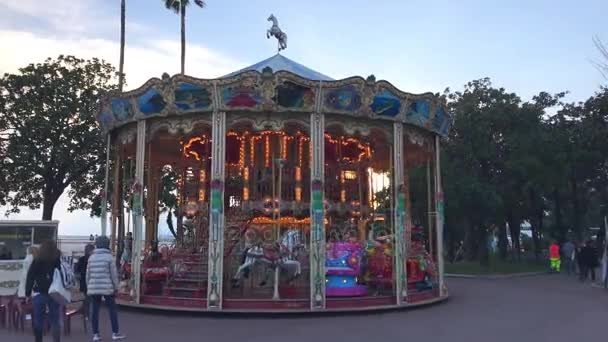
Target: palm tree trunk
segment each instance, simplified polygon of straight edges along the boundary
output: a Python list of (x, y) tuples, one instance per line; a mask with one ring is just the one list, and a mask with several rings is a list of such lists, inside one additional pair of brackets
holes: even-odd
[(181, 74), (184, 75), (185, 73), (185, 53), (186, 47), (185, 26), (186, 8), (183, 4), (181, 7)]
[(120, 44), (120, 49), (119, 72), (119, 91), (122, 92), (124, 83), (124, 61), (125, 39), (125, 22), (126, 24), (125, 18), (126, 8), (125, 4), (126, 0), (121, 0), (121, 21)]

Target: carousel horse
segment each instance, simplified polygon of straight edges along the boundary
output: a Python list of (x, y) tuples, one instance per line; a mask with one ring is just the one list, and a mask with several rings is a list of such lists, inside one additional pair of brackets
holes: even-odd
[(269, 275), (269, 270), (274, 270), (277, 266), (281, 269), (295, 269), (289, 281), (293, 280), (301, 274), (301, 265), (298, 260), (298, 252), (304, 246), (301, 239), (300, 231), (295, 229), (290, 229), (281, 237), (280, 241), (269, 246), (256, 245), (245, 250), (243, 263), (238, 268), (232, 280), (233, 287), (238, 287), (242, 275), (247, 276), (250, 269), (254, 264), (259, 263), (267, 266), (264, 279), (259, 286), (263, 286), (267, 283)]
[(273, 36), (278, 40), (279, 46), (279, 51), (286, 49), (287, 45), (287, 37), (286, 33), (281, 30), (278, 25), (278, 21), (272, 13), (268, 18), (267, 20), (272, 22), (273, 23), (272, 27), (268, 30), (267, 31), (267, 38), (269, 38)]

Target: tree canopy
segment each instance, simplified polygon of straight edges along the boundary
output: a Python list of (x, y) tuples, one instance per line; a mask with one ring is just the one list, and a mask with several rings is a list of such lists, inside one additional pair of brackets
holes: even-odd
[(584, 103), (563, 103), (564, 93), (556, 94), (540, 93), (528, 101), (524, 101), (515, 94), (493, 86), (488, 78), (468, 82), (463, 91), (447, 92), (450, 107), (455, 116), (455, 124), (446, 142), (443, 157), (443, 174), (446, 202), (447, 235), (452, 251), (460, 241), (464, 241), (468, 258), (485, 260), (487, 256), (487, 238), (497, 236), (500, 255), (504, 258), (507, 254), (507, 226), (513, 241), (513, 249), (519, 251), (520, 226), (524, 221), (530, 224), (534, 250), (538, 256), (548, 239), (580, 239), (588, 236), (590, 226), (600, 227), (608, 205), (608, 167), (608, 152), (605, 141), (608, 131), (608, 89), (604, 88)]
[(2, 161), (0, 191), (0, 200), (9, 203), (12, 212), (18, 212), (20, 207), (43, 208), (42, 219), (52, 219), (54, 205), (65, 190), (69, 188), (70, 209), (88, 209), (99, 194), (105, 159), (104, 140), (95, 117), (95, 111), (101, 94), (116, 88), (116, 71), (111, 65), (97, 59), (87, 60), (62, 55), (55, 59), (48, 59), (42, 63), (32, 64), (20, 69), (17, 74), (5, 74), (0, 80), (0, 130)]

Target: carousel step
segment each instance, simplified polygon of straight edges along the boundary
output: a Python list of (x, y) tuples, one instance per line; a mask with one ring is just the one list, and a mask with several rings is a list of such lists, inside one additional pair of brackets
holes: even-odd
[(174, 278), (170, 280), (173, 282), (191, 282), (195, 283), (200, 282), (205, 282), (207, 281), (207, 277), (202, 278), (198, 279), (192, 278)]
[(171, 291), (175, 291), (192, 292), (198, 292), (196, 291), (206, 290), (206, 287), (203, 288), (199, 287), (166, 287)]
[(202, 273), (194, 274), (175, 274), (171, 277), (170, 278), (171, 280), (176, 279), (185, 279), (192, 280), (207, 279), (207, 273), (201, 272)]
[(173, 275), (175, 277), (181, 277), (186, 278), (195, 277), (206, 276), (208, 272), (206, 271), (208, 270), (193, 270), (189, 271), (182, 271), (174, 272)]

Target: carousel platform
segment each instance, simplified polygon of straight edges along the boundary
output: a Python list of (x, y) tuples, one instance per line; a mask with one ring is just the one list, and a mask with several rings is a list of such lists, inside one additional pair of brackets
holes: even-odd
[(429, 291), (415, 292), (408, 294), (408, 303), (397, 305), (395, 296), (374, 296), (339, 298), (327, 298), (325, 310), (310, 310), (310, 299), (224, 299), (222, 310), (208, 310), (206, 299), (145, 295), (141, 296), (139, 305), (128, 298), (119, 296), (117, 304), (124, 307), (146, 310), (155, 310), (177, 312), (211, 312), (215, 314), (220, 314), (224, 313), (235, 314), (241, 313), (245, 314), (260, 313), (273, 314), (286, 313), (301, 314), (306, 313), (365, 312), (412, 308), (435, 304), (445, 301), (449, 298), (448, 294), (440, 298), (438, 289)]

